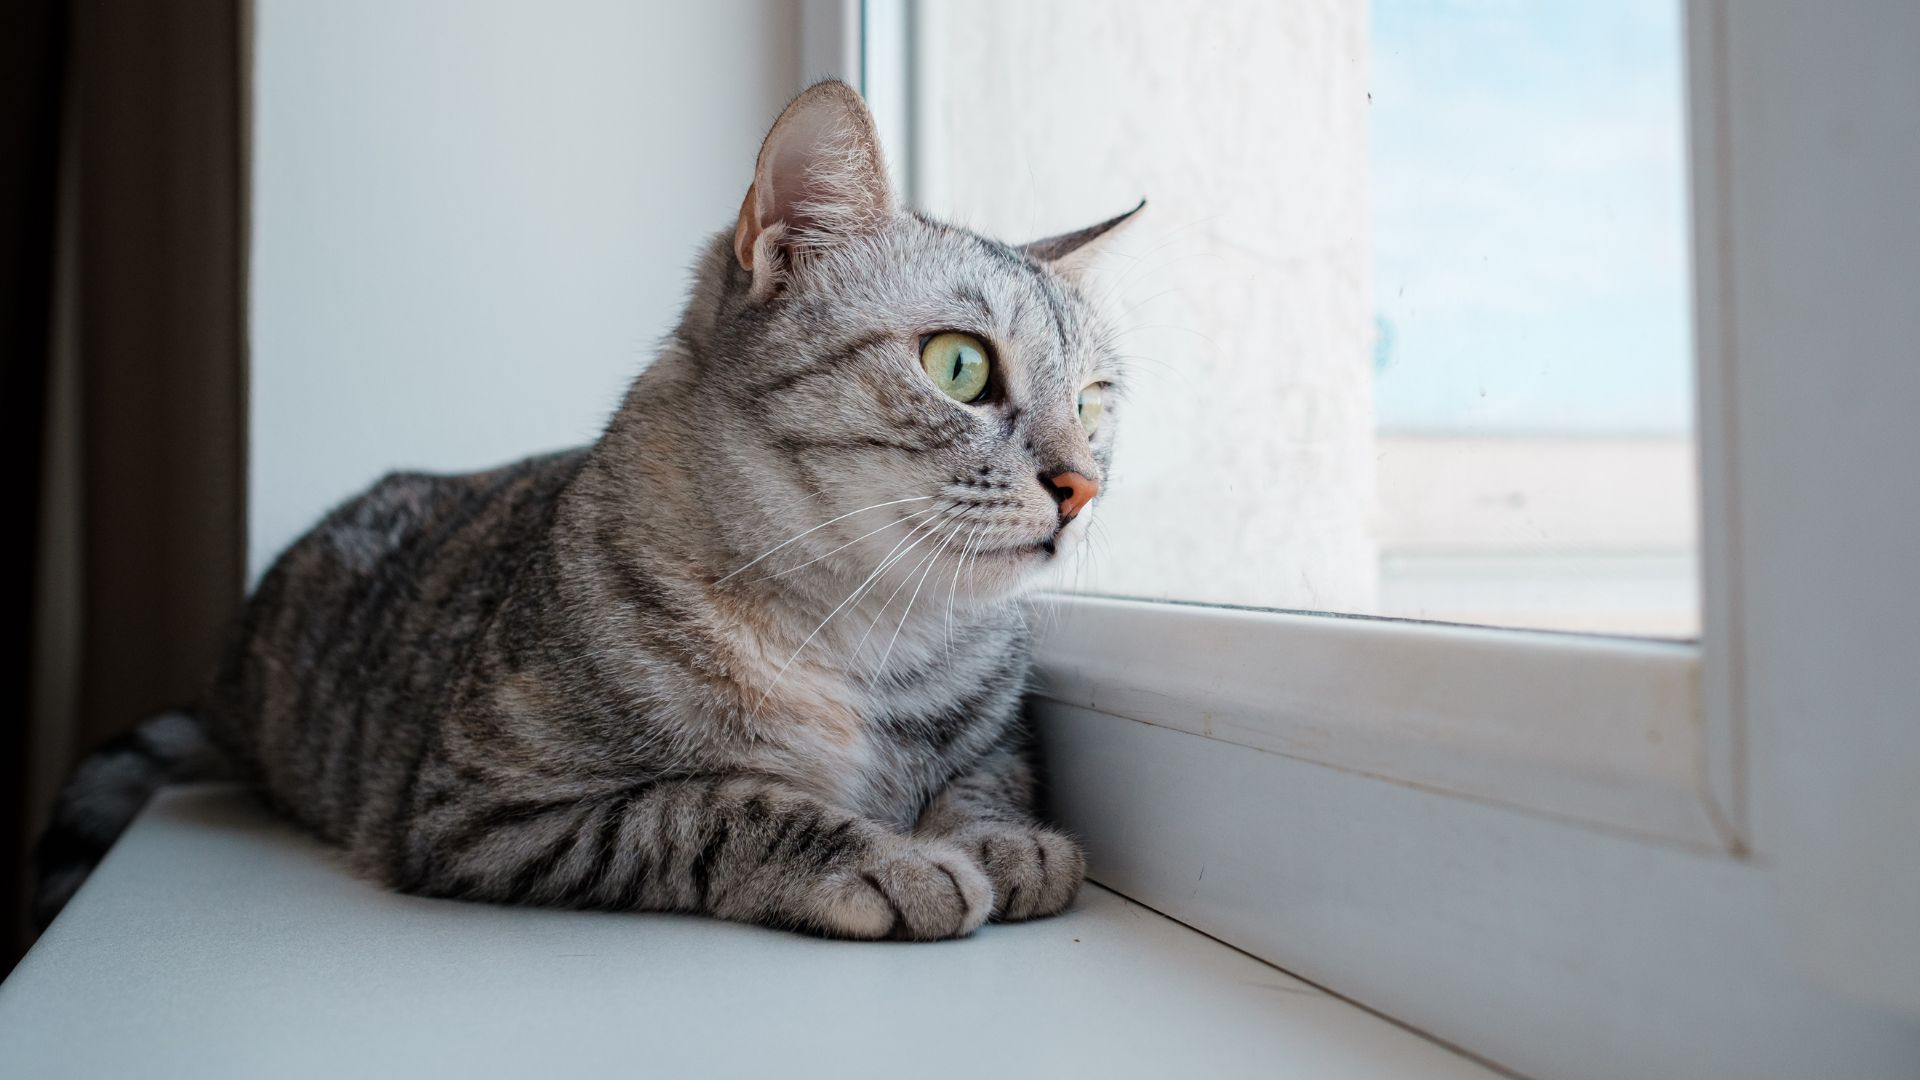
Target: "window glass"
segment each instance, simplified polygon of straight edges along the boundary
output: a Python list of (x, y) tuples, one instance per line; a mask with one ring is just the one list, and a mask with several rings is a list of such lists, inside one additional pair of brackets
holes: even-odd
[(1093, 540), (1061, 586), (1108, 594), (1559, 629), (1686, 636), (1698, 619), (1680, 23), (1677, 0), (1569, 4), (1539, 0), (1220, 0), (1200, 7), (1142, 0), (922, 3), (913, 39), (912, 193), (928, 210), (1013, 240), (1085, 225), (1148, 198), (1149, 211), (1087, 288), (1111, 302), (1133, 372), (1113, 480), (1096, 513)]

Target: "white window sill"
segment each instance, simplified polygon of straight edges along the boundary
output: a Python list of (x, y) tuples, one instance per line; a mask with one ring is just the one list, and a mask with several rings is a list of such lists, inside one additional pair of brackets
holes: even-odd
[(0, 991), (0, 1059), (12, 1075), (291, 1076), (591, 1074), (976, 1077), (1041, 1075), (1487, 1078), (1497, 1074), (1413, 1033), (1101, 888), (1089, 886), (1069, 915), (1032, 924), (988, 927), (969, 940), (932, 945), (838, 943), (697, 918), (516, 909), (394, 896), (349, 875), (330, 854), (231, 787), (204, 786), (163, 791)]
[(1137, 722), (1689, 850), (1728, 853), (1740, 847), (1707, 781), (1727, 742), (1700, 713), (1698, 648), (1690, 644), (1060, 594), (1043, 597), (1034, 686), (1043, 713), (1048, 703), (1089, 709)]

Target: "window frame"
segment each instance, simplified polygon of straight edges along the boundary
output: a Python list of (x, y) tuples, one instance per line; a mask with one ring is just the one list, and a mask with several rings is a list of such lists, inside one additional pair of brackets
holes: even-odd
[[(1123, 719), (1195, 734), (1684, 848), (1734, 854), (1744, 850), (1737, 730), (1722, 702), (1703, 692), (1703, 679), (1730, 666), (1712, 653), (1725, 633), (1679, 642), (1357, 617), (1331, 612), (1272, 612), (1218, 606), (1049, 593), (1036, 658), (1036, 696), (1064, 705), (1089, 705)], [(861, 29), (841, 69), (856, 71), (909, 202), (927, 201), (938, 148), (911, 120), (928, 81), (940, 78), (938, 49), (916, 56), (918, 17), (939, 0), (836, 0), (820, 10)], [(1703, 463), (1710, 469), (1720, 458), (1705, 448), (1705, 421), (1720, 397), (1707, 383), (1709, 365), (1696, 358)], [(1408, 672), (1421, 675), (1419, 707), (1408, 698)]]
[[(1701, 525), (1702, 639), (1691, 644), (1051, 595), (1031, 708), (1054, 777), (1054, 812), (1088, 840), (1094, 880), (1418, 1028), (1529, 1075), (1814, 1075), (1843, 1060), (1855, 1075), (1904, 1075), (1920, 1052), (1920, 932), (1920, 765), (1920, 603), (1875, 602), (1916, 579), (1911, 564), (1878, 538), (1920, 535), (1920, 491), (1846, 480), (1920, 458), (1920, 427), (1901, 417), (1920, 403), (1920, 365), (1894, 363), (1920, 339), (1920, 317), (1887, 297), (1920, 293), (1920, 224), (1907, 191), (1920, 190), (1915, 74), (1899, 43), (1920, 38), (1920, 10), (1888, 0), (1814, 11), (1780, 1), (1683, 0)], [(909, 62), (918, 17), (940, 0), (839, 0), (874, 29), (830, 71), (858, 74), (915, 197), (928, 194), (915, 168), (941, 150), (906, 121), (930, 70)]]
[(1699, 709), (1699, 648), (1688, 643), (1459, 626), (1424, 622), (1051, 594), (1041, 598), (1034, 692), (1040, 698), (1147, 724), (1665, 844), (1704, 851), (1735, 852), (1740, 842), (1703, 781), (1708, 749)]

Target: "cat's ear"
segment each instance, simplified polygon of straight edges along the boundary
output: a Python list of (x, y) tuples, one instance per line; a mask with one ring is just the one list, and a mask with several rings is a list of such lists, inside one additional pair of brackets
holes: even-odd
[(733, 250), (741, 266), (753, 274), (753, 293), (758, 300), (775, 292), (789, 263), (850, 235), (880, 229), (893, 214), (895, 203), (872, 116), (858, 93), (842, 81), (826, 80), (807, 89), (784, 110), (766, 138), (759, 153), (754, 180), (740, 209)]
[(1047, 265), (1056, 272), (1071, 278), (1080, 276), (1104, 254), (1115, 239), (1129, 231), (1124, 227), (1136, 218), (1147, 204), (1143, 198), (1133, 209), (1091, 226), (1028, 243), (1020, 248), (1023, 253)]

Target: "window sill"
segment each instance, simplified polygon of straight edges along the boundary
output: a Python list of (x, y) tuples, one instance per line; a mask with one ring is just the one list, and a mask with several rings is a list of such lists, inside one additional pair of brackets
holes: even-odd
[(1099, 887), (1089, 886), (1069, 915), (1022, 926), (990, 926), (968, 941), (917, 945), (835, 943), (703, 919), (513, 909), (393, 896), (351, 876), (327, 851), (228, 786), (163, 791), (0, 991), (0, 1057), (21, 1074), (253, 1076), (583, 1073), (641, 1070), (658, 1075), (898, 1076), (1067, 1075), (1139, 1076), (1486, 1077), (1498, 1075), (1422, 1037)]
[(1699, 706), (1699, 651), (1691, 644), (1054, 594), (1042, 599), (1034, 692), (1044, 703), (1088, 709), (1158, 727), (1653, 842), (1702, 852), (1737, 853), (1740, 847), (1706, 786), (1713, 745)]

